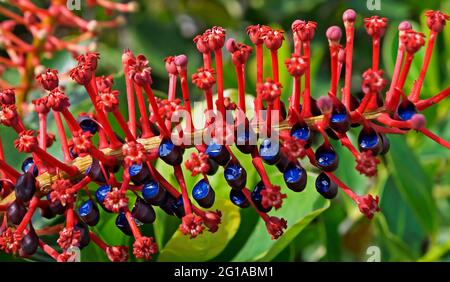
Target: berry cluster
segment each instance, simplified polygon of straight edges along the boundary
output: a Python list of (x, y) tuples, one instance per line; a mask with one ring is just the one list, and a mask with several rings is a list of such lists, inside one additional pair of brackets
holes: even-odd
[[(14, 89), (0, 90), (0, 123), (13, 128), (19, 134), (14, 144), (18, 151), (32, 154), (23, 164), (21, 173), (8, 164), (1, 149), (0, 160), (3, 222), (0, 227), (0, 249), (25, 256), (33, 255), (38, 247), (57, 261), (71, 260), (71, 247), (83, 248), (91, 241), (104, 251), (112, 262), (128, 260), (128, 248), (124, 246), (110, 246), (88, 228), (97, 225), (100, 219), (99, 205), (105, 212), (117, 214), (116, 225), (125, 235), (134, 236), (133, 253), (136, 258), (150, 259), (158, 250), (153, 238), (142, 235), (138, 225), (154, 222), (156, 205), (168, 214), (181, 218), (180, 231), (193, 239), (206, 230), (216, 232), (221, 222), (221, 211), (207, 210), (214, 205), (215, 192), (208, 179), (223, 166), (223, 175), (230, 187), (230, 201), (241, 208), (253, 207), (265, 223), (269, 234), (274, 239), (279, 238), (287, 227), (286, 219), (268, 215), (271, 210), (281, 208), (286, 195), (280, 186), (272, 183), (263, 165), (275, 165), (283, 175), (287, 188), (299, 193), (306, 188), (307, 174), (301, 163), (307, 161), (321, 171), (315, 182), (316, 190), (327, 199), (335, 198), (339, 188), (355, 202), (361, 212), (370, 220), (378, 210), (378, 196), (356, 194), (333, 173), (339, 166), (339, 157), (329, 139), (337, 140), (354, 155), (358, 172), (370, 177), (376, 174), (380, 156), (389, 150), (388, 134), (404, 134), (415, 129), (450, 150), (450, 145), (425, 128), (425, 118), (419, 112), (446, 98), (450, 93), (450, 87), (428, 99), (420, 99), (420, 93), (436, 39), (449, 17), (437, 10), (426, 13), (430, 34), (421, 71), (410, 94), (406, 95), (403, 89), (414, 54), (425, 44), (424, 35), (413, 30), (408, 22), (402, 22), (399, 27), (398, 58), (388, 91), (381, 95), (388, 82), (379, 66), (380, 41), (387, 27), (387, 19), (374, 16), (364, 20), (364, 26), (373, 43), (372, 67), (362, 74), (363, 99), (359, 100), (351, 94), (352, 60), (356, 13), (349, 9), (343, 15), (346, 37), (346, 47), (340, 46), (341, 28), (334, 26), (327, 29), (331, 62), (331, 83), (328, 95), (315, 99), (310, 96), (310, 76), (311, 46), (317, 23), (296, 20), (292, 25), (295, 52), (284, 62), (293, 80), (293, 91), (288, 107), (279, 98), (284, 94), (279, 79), (278, 50), (284, 42), (284, 31), (258, 25), (248, 27), (247, 32), (255, 48), (257, 81), (254, 118), (247, 118), (245, 94), (245, 67), (254, 48), (231, 39), (225, 40), (225, 29), (215, 26), (193, 39), (203, 58), (203, 66), (191, 77), (193, 83), (206, 94), (207, 119), (203, 129), (195, 129), (192, 118), (187, 69), (188, 59), (184, 54), (164, 59), (169, 78), (168, 99), (157, 99), (153, 93), (151, 71), (147, 57), (125, 50), (121, 59), (125, 75), (128, 116), (127, 121), (119, 110), (119, 92), (113, 89), (113, 78), (95, 75), (99, 54), (89, 52), (76, 58), (78, 63), (70, 72), (70, 77), (85, 88), (95, 110), (76, 117), (71, 114), (69, 99), (60, 86), (57, 71), (49, 69), (38, 74), (36, 79), (46, 94), (32, 102), (39, 118), (39, 132), (26, 129), (17, 111)], [(50, 218), (60, 215), (65, 217), (65, 226), (59, 229), (59, 252), (43, 242), (34, 229), (31, 218), (39, 208), (43, 217)], [(222, 49), (230, 51), (238, 82), (238, 100), (236, 105), (224, 95)], [(252, 189), (247, 188), (247, 171), (230, 148), (233, 144), (243, 153), (249, 155), (261, 181)], [(56, 122), (64, 160), (60, 161), (46, 151), (56, 138), (46, 130), (47, 117), (51, 114)], [(159, 159), (171, 166), (178, 184), (175, 188), (154, 166)], [(272, 77), (263, 79), (263, 46), (270, 50)], [(194, 185), (189, 196), (183, 166), (193, 175), (202, 175), (202, 179)], [(360, 127), (357, 145), (353, 145), (347, 134), (350, 127)], [(192, 140), (208, 131), (211, 140), (201, 139), (199, 143), (178, 143), (179, 139)], [(196, 150), (183, 164), (184, 150), (191, 147)], [(345, 65), (344, 87), (338, 94), (339, 79)], [(89, 197), (77, 205), (82, 188)], [(181, 100), (176, 98), (177, 81), (181, 84)], [(113, 131), (112, 121), (120, 126), (122, 134)], [(95, 196), (86, 186), (95, 182)], [(217, 99), (213, 101), (213, 87), (217, 83)], [(184, 129), (178, 118), (184, 112)], [(313, 137), (323, 140), (317, 147)], [(135, 109), (136, 101), (139, 111), (139, 120)], [(68, 137), (63, 121), (71, 133)], [(94, 135), (99, 144), (94, 144)]]
[[(5, 88), (15, 87), (17, 95), (17, 103), (19, 112), (23, 110), (21, 106), (26, 102), (28, 93), (34, 88), (33, 79), (36, 72), (40, 73), (43, 68), (41, 60), (53, 56), (55, 52), (66, 50), (75, 56), (95, 48), (95, 40), (102, 29), (116, 28), (125, 22), (124, 17), (118, 16), (105, 21), (86, 20), (76, 15), (76, 10), (72, 11), (69, 4), (75, 1), (59, 0), (52, 0), (45, 6), (36, 4), (29, 0), (9, 0), (4, 4), (0, 4), (0, 16), (7, 18), (0, 23), (0, 49), (5, 56), (0, 56), (0, 77), (6, 69), (16, 69), (20, 77), (18, 85), (12, 85), (7, 81), (0, 78), (0, 87)], [(133, 12), (137, 10), (138, 6), (136, 2), (118, 3), (107, 0), (88, 0), (85, 7), (90, 9), (101, 7), (109, 16), (114, 12)], [(69, 32), (74, 36), (62, 36)], [(89, 46), (85, 43), (89, 41), (93, 41)], [(19, 32), (22, 36), (16, 36)], [(80, 4), (85, 1), (79, 1)], [(23, 38), (31, 38), (30, 40)]]

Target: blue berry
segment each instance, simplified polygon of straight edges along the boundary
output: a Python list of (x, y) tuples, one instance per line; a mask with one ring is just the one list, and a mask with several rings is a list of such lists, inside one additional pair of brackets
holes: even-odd
[(161, 141), (158, 152), (159, 156), (162, 160), (168, 164), (173, 166), (181, 164), (183, 159), (183, 150), (181, 147), (174, 145), (170, 139), (165, 138)]
[(317, 162), (317, 166), (321, 169), (328, 172), (336, 170), (338, 166), (339, 160), (338, 156), (331, 145), (322, 144), (315, 152), (315, 157)]
[(273, 142), (271, 141), (276, 141), (269, 138), (266, 138), (261, 142), (260, 147), (259, 153), (264, 162), (270, 165), (276, 164), (280, 159), (281, 158), (281, 154), (279, 146), (279, 142)]
[(192, 194), (193, 197), (200, 206), (204, 208), (210, 208), (214, 203), (215, 197), (215, 193), (209, 183), (208, 183), (203, 179), (202, 179), (193, 187)]
[(99, 125), (97, 123), (95, 120), (86, 115), (82, 115), (77, 118), (77, 121), (81, 128), (84, 132), (90, 132), (91, 134), (95, 134), (98, 130)]
[(261, 181), (257, 183), (257, 184), (254, 188), (251, 194), (251, 197), (253, 202), (259, 211), (265, 213), (269, 212), (272, 208), (272, 206), (265, 208), (263, 207), (261, 203), (262, 201), (262, 197), (261, 193), (265, 188), (265, 187), (262, 181)]
[(290, 135), (294, 138), (305, 142), (305, 148), (308, 148), (311, 144), (312, 140), (312, 136), (310, 128), (305, 124), (303, 123), (296, 123), (292, 128), (290, 132)]
[(152, 181), (149, 182), (143, 185), (141, 190), (143, 198), (149, 203), (156, 206), (161, 205), (161, 203), (165, 200), (167, 191), (156, 182)]
[(38, 171), (37, 166), (34, 165), (34, 159), (31, 157), (27, 157), (23, 162), (21, 168), (24, 173), (28, 172), (32, 167), (33, 169), (32, 174), (33, 172), (34, 177), (37, 177), (38, 175)]
[(349, 117), (347, 111), (345, 107), (342, 103), (338, 102), (335, 102), (334, 105), (330, 120), (330, 127), (335, 131), (340, 133), (344, 133), (348, 131), (350, 127), (350, 122)]
[(373, 154), (376, 155), (382, 150), (382, 140), (378, 133), (375, 130), (371, 128), (363, 128), (360, 133), (358, 137), (358, 141), (359, 149), (362, 151), (372, 151)]
[(99, 187), (96, 192), (95, 195), (97, 201), (106, 212), (112, 212), (110, 211), (104, 207), (103, 202), (104, 204), (104, 200), (107, 194), (107, 193), (111, 191), (111, 186), (107, 185), (103, 185)]
[(208, 146), (207, 146), (206, 150), (206, 154), (212, 159), (220, 166), (224, 166), (229, 162), (230, 158), (230, 154), (227, 148), (223, 145), (221, 145), (213, 141), (212, 140)]
[(307, 180), (307, 174), (303, 167), (299, 165), (293, 164), (291, 162), (284, 172), (283, 176), (286, 184), (288, 188), (296, 192), (299, 192), (304, 190), (306, 186)]
[(400, 120), (402, 120), (406, 121), (411, 119), (413, 115), (417, 114), (417, 110), (414, 104), (408, 100), (405, 101), (402, 101), (399, 105), (397, 109), (397, 115)]
[(140, 222), (145, 223), (153, 223), (156, 217), (155, 212), (152, 206), (144, 201), (142, 198), (138, 197), (137, 196), (135, 204), (132, 210), (132, 216), (140, 221)]
[(230, 186), (231, 188), (236, 189), (241, 189), (245, 187), (247, 179), (247, 174), (245, 170), (239, 163), (235, 162), (230, 162), (225, 168), (224, 172), (224, 176), (227, 182)]
[(80, 231), (80, 239), (79, 248), (82, 249), (88, 245), (90, 243), (89, 228), (83, 221), (79, 221), (74, 227), (74, 228), (76, 231)]
[(236, 126), (235, 131), (235, 142), (236, 146), (241, 152), (245, 154), (249, 154), (255, 149), (256, 139), (254, 132), (250, 129), (249, 128), (249, 123), (247, 119), (243, 124)]
[(148, 182), (152, 180), (152, 178), (149, 169), (145, 163), (141, 163), (139, 164), (132, 164), (128, 169), (128, 170), (130, 177), (134, 184), (139, 185), (141, 185)]
[(88, 199), (80, 205), (78, 212), (81, 218), (86, 224), (90, 226), (94, 226), (98, 223), (100, 218), (100, 214), (98, 209), (94, 202), (90, 199)]
[(173, 213), (174, 214), (179, 218), (180, 218), (184, 217), (185, 213), (183, 200), (181, 195), (176, 199), (172, 202), (172, 204), (171, 209)]
[[(99, 183), (106, 183), (106, 179), (100, 164), (98, 160), (96, 159), (92, 159), (92, 161), (91, 165), (87, 168), (86, 172), (86, 176), (87, 175), (96, 182)], [(107, 167), (108, 166), (103, 166), (103, 170), (104, 169), (106, 174), (110, 173)]]
[(127, 220), (124, 212), (120, 212), (117, 217), (115, 223), (116, 225), (125, 235), (130, 236), (132, 235), (132, 231), (130, 226)]
[(238, 190), (232, 189), (230, 191), (230, 199), (234, 205), (235, 205), (241, 208), (245, 208), (249, 207), (250, 203), (249, 202), (243, 193), (242, 190)]
[(206, 174), (211, 176), (216, 174), (215, 173), (218, 171), (219, 166), (218, 163), (211, 158), (208, 158), (207, 163), (208, 161), (209, 169), (206, 173)]
[(315, 183), (316, 189), (323, 197), (327, 199), (331, 199), (335, 198), (338, 192), (338, 188), (336, 184), (332, 181), (330, 179), (325, 173), (320, 173), (316, 179)]

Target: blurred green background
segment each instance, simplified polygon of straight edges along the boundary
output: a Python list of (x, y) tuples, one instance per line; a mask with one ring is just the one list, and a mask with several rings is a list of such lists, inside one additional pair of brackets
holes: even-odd
[[(360, 175), (354, 168), (355, 164), (351, 154), (337, 146), (341, 160), (337, 175), (359, 194), (379, 194), (381, 211), (370, 222), (360, 214), (357, 207), (342, 192), (332, 201), (325, 200), (315, 191), (314, 182), (317, 171), (303, 162), (309, 173), (307, 190), (299, 194), (283, 189), (288, 196), (280, 210), (270, 213), (288, 219), (288, 230), (278, 241), (271, 241), (263, 223), (252, 209), (239, 210), (228, 201), (229, 190), (220, 170), (211, 182), (216, 191), (217, 202), (214, 207), (223, 211), (223, 223), (216, 234), (206, 232), (196, 239), (191, 240), (176, 231), (180, 221), (157, 210), (157, 219), (153, 226), (143, 226), (143, 232), (156, 237), (160, 250), (154, 260), (163, 261), (366, 261), (373, 256), (371, 245), (378, 248), (382, 261), (450, 261), (450, 151), (411, 131), (407, 136), (390, 137), (392, 150), (383, 159), (377, 176), (369, 179)], [(125, 90), (121, 65), (121, 54), (124, 48), (147, 55), (153, 70), (154, 89), (167, 91), (168, 78), (162, 61), (165, 56), (183, 53), (189, 56), (189, 74), (201, 65), (201, 58), (192, 42), (194, 36), (215, 25), (219, 25), (227, 29), (227, 36), (250, 44), (244, 28), (251, 24), (264, 24), (286, 30), (286, 39), (280, 52), (280, 62), (290, 55), (292, 48), (290, 25), (295, 19), (315, 20), (318, 26), (312, 49), (313, 78), (312, 91), (315, 97), (326, 94), (329, 86), (329, 60), (325, 30), (332, 25), (343, 26), (341, 16), (346, 9), (353, 8), (359, 13), (355, 43), (353, 93), (358, 93), (361, 74), (371, 65), (371, 42), (362, 26), (362, 18), (377, 14), (389, 18), (389, 26), (382, 43), (382, 68), (391, 76), (397, 48), (397, 25), (404, 20), (410, 20), (416, 29), (428, 34), (424, 21), (424, 12), (429, 9), (438, 9), (450, 13), (450, 1), (403, 1), (381, 0), (381, 10), (370, 11), (364, 1), (289, 0), (283, 1), (253, 0), (186, 0), (182, 1), (162, 0), (141, 1), (138, 13), (125, 16), (128, 23), (119, 29), (102, 32), (97, 42), (101, 58), (99, 74), (113, 74), (116, 82), (116, 89)], [(425, 98), (450, 85), (450, 25), (439, 37), (422, 93)], [(429, 129), (450, 141), (449, 99), (425, 111)], [(132, 245), (132, 240), (121, 233), (114, 225), (115, 216), (102, 212), (101, 223), (92, 229), (109, 244)], [(87, 95), (72, 83), (66, 84), (74, 113), (92, 110)], [(18, 166), (26, 156), (15, 152), (12, 143), (14, 134), (2, 126), (1, 130), (9, 162)], [(66, 71), (75, 65), (69, 54), (62, 52), (44, 61), (46, 66)], [(233, 96), (237, 84), (229, 56), (225, 54), (225, 86)], [(82, 251), (82, 261), (106, 261), (106, 257), (93, 243)], [(249, 157), (239, 156), (247, 170), (249, 188), (253, 187), (259, 180)], [(406, 86), (408, 91), (421, 68), (424, 48), (416, 56)], [(255, 63), (253, 57), (248, 66), (246, 91), (252, 96), (255, 91)], [(284, 87), (283, 99), (287, 100), (292, 81), (281, 64), (281, 81)], [(103, 11), (85, 9), (78, 13), (86, 18), (104, 18)], [(36, 228), (58, 223), (61, 219), (51, 221), (35, 217)], [(282, 175), (272, 168), (268, 168), (273, 183), (283, 183)], [(37, 129), (37, 117), (31, 113), (27, 118), (28, 125)], [(192, 87), (193, 100), (202, 101), (202, 94)], [(61, 156), (58, 143), (49, 150), (57, 156)], [(186, 175), (188, 186), (192, 187), (198, 179)], [(32, 260), (49, 260), (44, 254), (37, 254)], [(1, 253), (0, 260), (16, 259)], [(16, 76), (11, 70), (7, 75), (13, 81)], [(357, 129), (349, 134), (354, 140), (358, 133)], [(171, 173), (165, 173), (168, 179), (176, 183)], [(167, 172), (165, 164), (160, 163), (161, 172)], [(56, 132), (54, 124), (50, 121), (50, 130)], [(32, 96), (42, 95), (38, 90)], [(126, 112), (124, 102), (121, 111)], [(56, 241), (54, 236), (47, 240)]]

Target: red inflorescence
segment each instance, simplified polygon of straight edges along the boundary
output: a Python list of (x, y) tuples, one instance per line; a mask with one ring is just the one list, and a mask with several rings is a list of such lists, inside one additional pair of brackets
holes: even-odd
[[(379, 196), (358, 195), (335, 175), (339, 160), (339, 152), (329, 138), (334, 139), (353, 155), (356, 170), (369, 177), (376, 175), (381, 156), (389, 150), (388, 134), (404, 134), (415, 130), (448, 149), (450, 144), (427, 129), (425, 116), (419, 113), (450, 96), (450, 87), (427, 99), (420, 99), (422, 87), (438, 33), (444, 28), (449, 16), (439, 11), (426, 12), (430, 36), (427, 44), (425, 35), (412, 29), (407, 21), (399, 25), (399, 54), (392, 78), (385, 78), (379, 59), (380, 41), (387, 27), (387, 19), (374, 16), (364, 20), (364, 27), (372, 39), (372, 66), (363, 73), (361, 83), (362, 97), (359, 101), (351, 92), (354, 31), (357, 16), (354, 10), (346, 10), (343, 15), (346, 46), (339, 45), (344, 32), (336, 25), (327, 30), (331, 62), (331, 83), (328, 95), (313, 98), (311, 91), (311, 43), (316, 32), (317, 22), (297, 20), (292, 24), (294, 51), (289, 58), (283, 58), (288, 72), (293, 78), (293, 93), (286, 105), (280, 99), (285, 93), (279, 78), (278, 50), (284, 42), (284, 32), (262, 25), (250, 25), (246, 31), (256, 50), (256, 95), (253, 114), (248, 115), (246, 104), (246, 69), (253, 47), (226, 38), (225, 28), (214, 27), (195, 37), (194, 42), (203, 59), (203, 65), (192, 77), (192, 83), (205, 93), (209, 115), (203, 129), (194, 127), (188, 81), (188, 59), (186, 55), (168, 56), (164, 61), (169, 77), (168, 99), (156, 98), (152, 86), (151, 68), (146, 56), (125, 50), (122, 57), (127, 95), (114, 89), (112, 76), (96, 76), (100, 55), (72, 45), (52, 35), (43, 49), (48, 53), (61, 45), (76, 53), (77, 65), (69, 72), (71, 79), (84, 87), (93, 105), (94, 111), (74, 116), (70, 109), (70, 99), (63, 91), (57, 71), (36, 65), (36, 79), (44, 94), (33, 101), (34, 111), (38, 113), (39, 128), (34, 132), (22, 121), (23, 97), (0, 80), (0, 124), (13, 128), (18, 137), (14, 142), (16, 150), (32, 155), (25, 160), (20, 173), (5, 160), (3, 145), (0, 141), (1, 211), (4, 215), (0, 228), (0, 251), (31, 257), (36, 251), (20, 244), (25, 236), (56, 261), (74, 261), (76, 257), (70, 247), (84, 248), (88, 241), (98, 246), (111, 261), (127, 261), (131, 250), (126, 246), (109, 245), (96, 235), (99, 229), (92, 229), (104, 216), (103, 209), (116, 217), (116, 227), (134, 239), (132, 254), (139, 259), (150, 260), (159, 248), (153, 238), (143, 235), (140, 226), (155, 221), (153, 206), (158, 206), (169, 215), (180, 218), (179, 231), (193, 239), (206, 231), (218, 232), (222, 219), (222, 212), (218, 210), (203, 210), (213, 207), (216, 195), (213, 182), (208, 178), (221, 170), (233, 192), (240, 191), (263, 221), (272, 239), (278, 239), (288, 227), (286, 219), (269, 215), (271, 207), (280, 209), (286, 196), (280, 183), (276, 183), (263, 164), (274, 165), (283, 173), (286, 186), (296, 192), (304, 190), (307, 184), (307, 171), (301, 166), (307, 162), (319, 172), (315, 187), (328, 200), (334, 194), (324, 188), (337, 187), (357, 205), (361, 213), (371, 220), (379, 210)], [(10, 43), (16, 22), (16, 18), (3, 22), (1, 38), (6, 50), (21, 49), (17, 60), (2, 59), (8, 67), (17, 67), (23, 72), (26, 53), (34, 54), (33, 47), (24, 42), (14, 47)], [(66, 223), (49, 228), (58, 234), (56, 250), (34, 234), (33, 220), (38, 209), (44, 218), (63, 217)], [(230, 52), (238, 83), (237, 103), (224, 96), (223, 46)], [(65, 5), (49, 6), (49, 15), (63, 14), (64, 23), (72, 19), (83, 32), (96, 30), (96, 22), (87, 22), (65, 10)], [(426, 50), (419, 74), (408, 96), (404, 91), (414, 54), (426, 44)], [(42, 15), (30, 13), (31, 1), (26, 0), (18, 2), (28, 28), (36, 35)], [(264, 189), (248, 189), (245, 179), (249, 170), (256, 170)], [(92, 1), (110, 10), (131, 11), (136, 6), (105, 1)], [(63, 162), (46, 151), (56, 139), (61, 143)], [(270, 49), (272, 77), (263, 79), (268, 64), (263, 63), (263, 48)], [(192, 196), (183, 168), (190, 171), (192, 177), (201, 178)], [(242, 156), (232, 149), (232, 145), (252, 159), (252, 167), (243, 167)], [(57, 134), (47, 133), (47, 120), (50, 116), (56, 121)], [(360, 127), (356, 145), (352, 144), (349, 127)], [(125, 96), (129, 112), (126, 119), (119, 110), (120, 102)], [(337, 90), (342, 74), (346, 74), (342, 94)], [(191, 156), (182, 163), (185, 150)], [(182, 100), (175, 97), (181, 87)], [(272, 123), (272, 117), (279, 117), (279, 123)], [(168, 166), (173, 167), (173, 173), (166, 171)], [(242, 206), (232, 198), (233, 204)], [(389, 89), (384, 93), (389, 80)]]

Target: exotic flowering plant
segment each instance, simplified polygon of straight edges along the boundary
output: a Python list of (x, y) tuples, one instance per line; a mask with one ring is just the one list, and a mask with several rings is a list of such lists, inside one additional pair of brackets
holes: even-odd
[[(249, 26), (246, 31), (254, 47), (226, 37), (226, 31), (220, 27), (214, 27), (195, 37), (194, 42), (203, 59), (203, 65), (189, 77), (187, 70), (188, 58), (184, 55), (171, 56), (164, 59), (169, 79), (167, 98), (156, 98), (152, 87), (152, 70), (146, 56), (125, 49), (122, 58), (127, 93), (115, 91), (112, 76), (95, 76), (100, 53), (89, 52), (76, 56), (77, 64), (69, 73), (71, 79), (84, 88), (95, 110), (75, 117), (70, 110), (69, 96), (60, 85), (58, 70), (44, 69), (37, 73), (36, 81), (42, 90), (42, 97), (32, 101), (39, 120), (39, 130), (35, 131), (25, 127), (18, 109), (23, 101), (16, 99), (17, 89), (5, 88), (0, 91), (0, 121), (2, 125), (13, 128), (17, 134), (14, 144), (19, 152), (30, 154), (23, 164), (20, 172), (8, 164), (0, 145), (1, 203), (0, 250), (25, 257), (32, 256), (39, 247), (56, 261), (69, 261), (73, 259), (72, 248), (94, 244), (104, 251), (111, 261), (127, 261), (131, 252), (137, 258), (149, 260), (159, 251), (155, 239), (142, 234), (139, 226), (155, 222), (155, 207), (181, 219), (179, 231), (193, 239), (206, 231), (214, 233), (220, 228), (222, 211), (210, 210), (215, 200), (215, 192), (208, 178), (220, 171), (228, 184), (231, 203), (241, 208), (253, 208), (265, 223), (268, 235), (277, 240), (289, 225), (285, 219), (270, 215), (271, 210), (283, 208), (286, 188), (298, 193), (305, 189), (307, 181), (306, 161), (321, 171), (315, 182), (316, 191), (328, 200), (336, 197), (339, 189), (355, 203), (361, 213), (371, 220), (379, 210), (379, 196), (357, 194), (334, 174), (339, 164), (339, 156), (329, 139), (335, 139), (355, 157), (357, 171), (368, 177), (376, 175), (381, 156), (389, 151), (389, 135), (417, 131), (450, 150), (450, 143), (440, 138), (427, 129), (425, 117), (419, 112), (447, 98), (450, 93), (450, 87), (427, 99), (419, 98), (438, 34), (442, 31), (450, 17), (439, 11), (427, 11), (428, 39), (405, 21), (398, 26), (399, 45), (393, 76), (388, 79), (380, 66), (380, 44), (388, 23), (387, 19), (375, 16), (364, 19), (364, 28), (372, 40), (372, 64), (362, 75), (361, 89), (364, 95), (360, 100), (351, 93), (353, 46), (357, 14), (351, 9), (342, 14), (345, 31), (345, 45), (341, 45), (342, 29), (335, 25), (327, 29), (331, 66), (330, 88), (327, 94), (315, 100), (311, 94), (311, 43), (316, 32), (317, 22), (298, 20), (292, 22), (293, 54), (280, 65), (278, 51), (284, 42), (285, 32), (262, 25)], [(134, 237), (133, 247), (108, 245), (90, 228), (101, 221), (99, 208), (117, 215), (116, 227), (126, 235)], [(64, 217), (65, 223), (58, 231), (58, 250), (45, 243), (33, 226), (32, 218), (39, 211), (44, 218)], [(238, 98), (236, 103), (224, 95), (223, 46), (230, 54), (237, 78)], [(194, 127), (191, 109), (189, 80), (203, 92), (206, 100), (204, 128)], [(252, 115), (246, 111), (246, 64), (253, 52), (256, 57), (256, 73), (257, 83)], [(426, 50), (420, 72), (409, 94), (403, 91), (415, 53), (423, 46)], [(279, 78), (279, 67), (286, 67), (293, 80), (293, 90), (287, 106), (279, 99), (285, 92)], [(154, 165), (160, 160), (173, 167), (173, 174), (178, 184), (173, 186)], [(272, 182), (264, 166), (276, 166), (284, 178), (285, 188)], [(253, 168), (244, 167), (230, 148), (234, 146), (252, 159)], [(271, 77), (263, 77), (263, 48), (270, 50)], [(63, 160), (59, 160), (46, 151), (56, 139), (60, 140)], [(255, 187), (247, 188), (247, 171), (255, 168), (261, 181)], [(50, 116), (56, 121), (58, 137), (46, 131), (47, 120)], [(118, 110), (121, 95), (126, 96), (128, 112), (126, 116)], [(358, 130), (357, 144), (353, 144), (347, 133), (352, 126)], [(185, 178), (198, 175), (203, 177), (192, 187), (187, 187)], [(19, 43), (6, 28), (3, 33), (17, 49)], [(0, 64), (7, 66), (18, 63), (2, 57)], [(189, 156), (183, 155), (186, 148), (196, 149)], [(90, 183), (96, 183), (95, 193), (86, 187)], [(181, 99), (177, 98), (177, 82), (181, 87)], [(113, 130), (113, 123), (120, 125), (121, 133)], [(11, 14), (12, 22), (23, 19)], [(108, 2), (103, 1), (93, 1), (104, 7)], [(337, 89), (341, 78), (344, 82), (342, 89)], [(82, 190), (89, 196), (80, 200)], [(21, 5), (29, 1), (14, 1)]]

